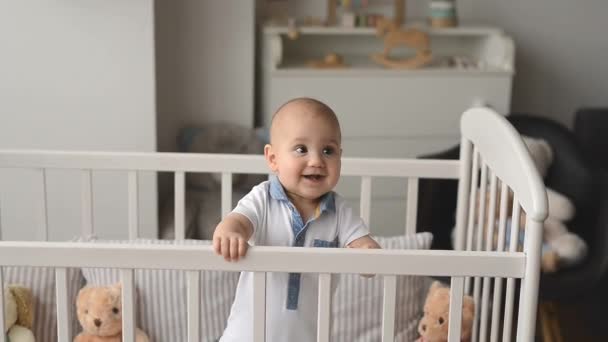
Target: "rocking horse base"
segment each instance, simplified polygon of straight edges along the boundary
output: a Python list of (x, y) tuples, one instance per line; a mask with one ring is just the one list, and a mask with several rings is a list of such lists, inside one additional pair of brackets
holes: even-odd
[(431, 62), (432, 56), (430, 52), (428, 53), (423, 53), (407, 59), (395, 59), (385, 56), (382, 54), (374, 54), (370, 57), (373, 61), (387, 68), (398, 69), (415, 69), (420, 68), (426, 65)]

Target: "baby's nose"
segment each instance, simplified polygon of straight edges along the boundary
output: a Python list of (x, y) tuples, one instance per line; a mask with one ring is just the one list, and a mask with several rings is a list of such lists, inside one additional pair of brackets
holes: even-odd
[(323, 159), (321, 155), (316, 153), (311, 153), (310, 155), (309, 164), (313, 166), (322, 166), (323, 164)]
[(100, 326), (102, 323), (103, 322), (99, 319), (95, 319), (94, 322), (95, 326), (100, 327)]

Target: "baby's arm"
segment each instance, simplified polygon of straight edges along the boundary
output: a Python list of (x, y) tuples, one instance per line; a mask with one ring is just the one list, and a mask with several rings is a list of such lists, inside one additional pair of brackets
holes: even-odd
[(376, 249), (381, 249), (380, 245), (372, 238), (368, 235), (359, 238), (353, 241), (346, 246), (349, 248), (357, 248)]
[(250, 220), (244, 215), (236, 213), (230, 213), (219, 223), (214, 232), (213, 239), (213, 247), (216, 253), (223, 256), (226, 261), (237, 261), (246, 254), (248, 246), (248, 241), (253, 233), (253, 226)]

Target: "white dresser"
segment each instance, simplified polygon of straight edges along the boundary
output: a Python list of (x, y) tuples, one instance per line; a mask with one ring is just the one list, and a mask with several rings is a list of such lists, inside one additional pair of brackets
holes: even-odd
[[(268, 26), (263, 29), (261, 107), (265, 125), (269, 125), (271, 116), (276, 108), (290, 98), (304, 96), (317, 98), (329, 104), (337, 113), (342, 127), (344, 157), (411, 157), (443, 150), (459, 142), (459, 115), (474, 103), (486, 103), (501, 113), (508, 113), (510, 105), (514, 52), (512, 40), (499, 29), (484, 27), (464, 27), (444, 29), (425, 29), (430, 35), (434, 62), (425, 68), (414, 70), (385, 69), (371, 61), (370, 55), (383, 51), (383, 43), (372, 28), (318, 27), (303, 27), (298, 29), (299, 37), (294, 40), (288, 38), (286, 27)], [(385, 231), (401, 232), (405, 214), (405, 199), (406, 185), (397, 183), (393, 180), (381, 180), (373, 182), (372, 226), (379, 226)], [(319, 60), (331, 52), (341, 55), (347, 67), (338, 69), (324, 69), (312, 68), (307, 64), (311, 60)], [(359, 187), (357, 182), (344, 179), (337, 189), (357, 206)], [(456, 67), (448, 63), (455, 58), (468, 63), (469, 67)], [(406, 58), (408, 51), (394, 51)]]

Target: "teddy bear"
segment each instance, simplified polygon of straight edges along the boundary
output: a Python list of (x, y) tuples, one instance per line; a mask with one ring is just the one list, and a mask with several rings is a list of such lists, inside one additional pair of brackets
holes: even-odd
[[(76, 303), (77, 311), (77, 316), (83, 331), (74, 338), (74, 342), (122, 342), (122, 285), (119, 283), (108, 286), (88, 286), (81, 289), (78, 294)], [(141, 329), (137, 328), (135, 342), (149, 342), (148, 336)]]
[[(543, 240), (541, 262), (541, 270), (545, 273), (553, 273), (564, 267), (572, 266), (580, 262), (586, 257), (588, 250), (587, 245), (583, 239), (568, 230), (566, 223), (575, 216), (576, 210), (571, 200), (564, 195), (546, 186), (547, 195), (548, 215), (543, 225)], [(553, 152), (550, 146), (545, 140), (526, 136), (522, 136), (524, 142), (540, 175), (544, 178), (553, 160)], [(479, 208), (481, 198), (485, 198), (485, 204), (487, 209), (490, 202), (490, 194), (488, 190), (485, 194), (478, 193), (475, 206)], [(511, 217), (507, 221), (505, 246), (510, 244), (510, 228), (512, 220)], [(500, 191), (496, 191), (495, 212), (497, 216), (500, 209)], [(507, 205), (510, 217), (513, 202), (513, 194), (509, 193)], [(525, 212), (521, 212), (519, 219), (519, 227), (525, 226), (526, 218)], [(524, 232), (520, 231), (517, 241), (523, 246)], [(495, 229), (494, 241), (497, 242), (497, 229)], [(501, 189), (499, 184), (496, 189)], [(484, 229), (488, 228), (484, 223)], [(474, 219), (477, 220), (477, 214)]]
[[(267, 132), (262, 129), (254, 129), (236, 124), (225, 122), (213, 122), (198, 126), (189, 126), (181, 129), (177, 141), (179, 151), (189, 153), (259, 154), (263, 153), (264, 144), (268, 141)], [(185, 206), (185, 216), (186, 238), (211, 240), (216, 225), (221, 221), (221, 178), (220, 174), (200, 173), (188, 173), (186, 177)], [(232, 174), (233, 204), (249, 192), (252, 187), (267, 179), (267, 175), (241, 174)], [(174, 239), (174, 199), (172, 193), (161, 210), (159, 229), (161, 239)]]
[[(450, 288), (442, 284), (438, 281), (434, 281), (430, 287), (424, 305), (424, 313), (418, 325), (418, 332), (420, 336), (415, 342), (447, 342), (448, 338), (449, 316), (450, 292)], [(463, 301), (462, 314), (461, 337), (461, 342), (467, 342), (471, 339), (475, 309), (474, 299), (468, 295), (463, 295)]]
[(4, 288), (4, 308), (5, 312), (4, 319), (5, 334), (10, 342), (34, 342), (35, 338), (32, 331), (34, 316), (34, 311), (33, 296), (31, 290), (25, 287), (18, 285), (9, 285)]
[[(550, 273), (555, 272), (561, 268), (575, 265), (583, 260), (586, 256), (588, 252), (588, 247), (584, 240), (577, 235), (569, 231), (566, 225), (567, 222), (574, 218), (576, 211), (574, 205), (570, 199), (564, 195), (546, 186), (547, 196), (548, 216), (543, 225), (543, 252), (541, 265), (543, 272)], [(543, 179), (547, 174), (548, 170), (553, 160), (553, 151), (547, 140), (526, 136), (522, 136), (523, 140), (528, 149), (538, 171)]]

